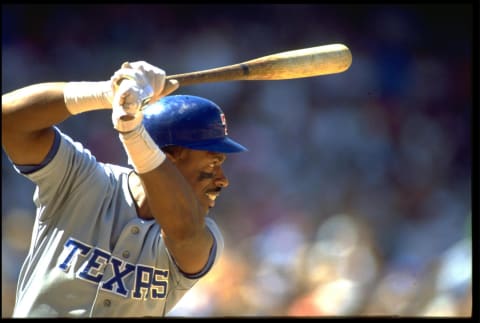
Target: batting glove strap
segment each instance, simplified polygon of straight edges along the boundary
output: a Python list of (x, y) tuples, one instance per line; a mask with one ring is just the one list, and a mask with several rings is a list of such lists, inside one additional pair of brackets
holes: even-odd
[(103, 109), (111, 108), (111, 103), (113, 100), (113, 89), (110, 81), (90, 82), (80, 81), (82, 82), (68, 82), (64, 88), (64, 102), (69, 112), (74, 115), (89, 111)]
[(138, 174), (146, 173), (153, 170), (163, 163), (166, 157), (165, 153), (164, 153), (153, 140), (142, 124), (133, 131), (126, 133), (120, 133), (119, 137), (128, 156), (128, 161), (134, 168)]

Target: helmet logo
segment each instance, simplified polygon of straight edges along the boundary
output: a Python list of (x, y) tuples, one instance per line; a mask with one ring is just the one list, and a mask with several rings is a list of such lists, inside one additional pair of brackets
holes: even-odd
[(226, 120), (226, 118), (223, 112), (222, 114), (221, 112), (220, 116), (222, 124), (224, 128), (225, 136), (229, 135), (228, 134)]

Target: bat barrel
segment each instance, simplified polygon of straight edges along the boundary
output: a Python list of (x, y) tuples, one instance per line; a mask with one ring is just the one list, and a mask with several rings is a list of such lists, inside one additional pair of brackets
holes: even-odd
[(244, 62), (250, 66), (250, 79), (259, 80), (276, 80), (302, 78), (340, 73), (346, 71), (350, 66), (352, 62), (352, 56), (348, 47), (342, 44), (333, 44), (279, 53)]
[(239, 80), (280, 80), (301, 78), (340, 73), (346, 71), (350, 66), (352, 62), (352, 56), (348, 47), (342, 44), (331, 44), (326, 45), (278, 53), (254, 59), (240, 63), (211, 69), (188, 73), (167, 76), (167, 79), (175, 79), (179, 82), (181, 86), (212, 82), (219, 82)]

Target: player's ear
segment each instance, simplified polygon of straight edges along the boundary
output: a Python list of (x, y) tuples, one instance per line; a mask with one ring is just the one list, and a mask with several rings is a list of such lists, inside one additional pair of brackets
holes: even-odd
[(183, 147), (177, 146), (165, 146), (167, 147), (163, 147), (162, 149), (168, 158), (174, 163), (183, 158), (186, 152), (186, 151)]

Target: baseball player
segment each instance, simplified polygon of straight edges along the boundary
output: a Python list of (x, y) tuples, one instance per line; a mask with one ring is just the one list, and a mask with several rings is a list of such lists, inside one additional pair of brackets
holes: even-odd
[[(36, 184), (33, 200), (37, 208), (29, 251), (20, 271), (13, 317), (119, 317), (164, 316), (200, 278), (207, 274), (218, 260), (223, 248), (222, 233), (208, 213), (228, 181), (222, 169), (227, 153), (241, 152), (247, 149), (228, 137), (225, 115), (216, 104), (201, 97), (185, 95), (169, 95), (178, 88), (178, 82), (166, 79), (164, 71), (143, 61), (122, 64), (107, 82), (67, 82), (36, 84), (2, 95), (2, 146), (17, 172)], [(97, 109), (112, 109), (112, 123), (118, 134), (132, 168), (100, 162), (84, 147), (55, 126), (69, 117)]]

